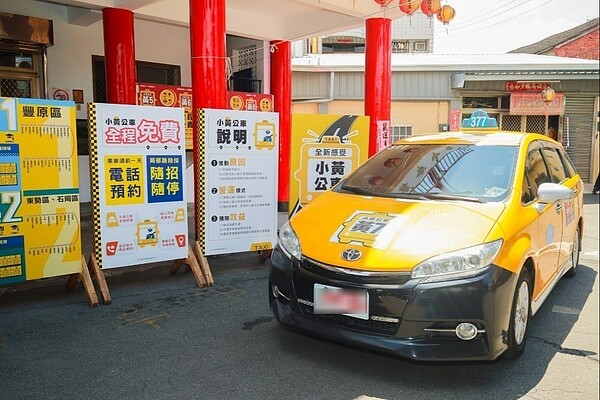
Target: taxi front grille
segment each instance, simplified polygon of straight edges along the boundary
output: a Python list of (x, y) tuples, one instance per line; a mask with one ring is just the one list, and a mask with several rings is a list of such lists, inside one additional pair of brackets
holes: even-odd
[(399, 320), (392, 322), (377, 321), (372, 319), (366, 320), (339, 314), (314, 314), (314, 309), (311, 302), (299, 299), (299, 305), (303, 315), (325, 322), (333, 324), (344, 328), (356, 330), (367, 333), (388, 336), (393, 336), (397, 331), (399, 327)]
[(322, 263), (304, 256), (299, 264), (303, 270), (331, 279), (348, 282), (362, 284), (400, 285), (407, 283), (411, 277), (410, 272), (399, 272), (381, 273), (356, 270), (352, 270)]

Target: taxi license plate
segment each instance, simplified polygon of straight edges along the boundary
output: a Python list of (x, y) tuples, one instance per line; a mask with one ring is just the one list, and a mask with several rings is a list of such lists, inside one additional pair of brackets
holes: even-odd
[(369, 320), (369, 296), (367, 290), (352, 290), (314, 283), (314, 314), (340, 314), (365, 320)]

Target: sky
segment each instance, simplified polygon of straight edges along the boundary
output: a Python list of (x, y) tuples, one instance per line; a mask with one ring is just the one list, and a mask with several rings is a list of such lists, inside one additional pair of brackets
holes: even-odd
[(446, 26), (436, 19), (434, 23), (434, 54), (501, 54), (539, 41), (545, 38), (583, 24), (588, 20), (599, 16), (599, 7), (598, 0), (442, 0), (442, 5), (448, 4), (456, 10), (455, 18)]

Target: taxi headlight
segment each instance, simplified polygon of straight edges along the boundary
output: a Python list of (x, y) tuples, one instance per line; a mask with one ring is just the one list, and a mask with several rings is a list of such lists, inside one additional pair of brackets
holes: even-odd
[(411, 278), (425, 278), (425, 282), (441, 281), (468, 277), (476, 275), (481, 273), (488, 269), (490, 265), (496, 257), (504, 240), (500, 239), (495, 241), (449, 253), (433, 257), (419, 264), (412, 270)]
[(280, 228), (278, 238), (278, 243), (282, 249), (290, 258), (293, 257), (300, 260), (301, 254), (301, 250), (299, 241), (289, 222), (287, 222)]

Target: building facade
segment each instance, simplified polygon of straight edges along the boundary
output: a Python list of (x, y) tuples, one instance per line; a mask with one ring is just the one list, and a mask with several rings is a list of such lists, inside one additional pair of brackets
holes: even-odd
[[(525, 54), (480, 55), (392, 54), (392, 96), (391, 115), (392, 139), (421, 134), (457, 130), (461, 119), (469, 116), (474, 109), (483, 108), (498, 119), (501, 129), (545, 133), (550, 127), (554, 127), (585, 182), (591, 182), (598, 172), (597, 116), (600, 111), (599, 96), (599, 64), (595, 61)], [(364, 114), (364, 61), (361, 55), (339, 54), (330, 55), (322, 54), (293, 58), (293, 113), (344, 114)], [(545, 87), (550, 87), (558, 94), (554, 102), (547, 105), (542, 101), (541, 94)]]

